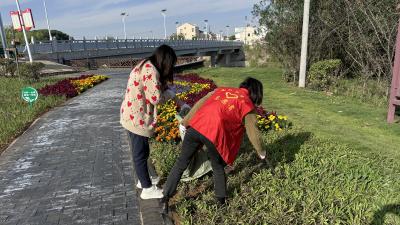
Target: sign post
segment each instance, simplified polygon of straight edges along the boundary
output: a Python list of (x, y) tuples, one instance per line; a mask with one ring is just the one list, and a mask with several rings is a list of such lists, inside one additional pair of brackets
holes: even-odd
[[(389, 123), (393, 123), (395, 119), (396, 107), (400, 107), (400, 19), (398, 25), (398, 30), (395, 49), (395, 57), (393, 67), (393, 74), (390, 94), (389, 99), (389, 105), (388, 109), (387, 122)], [(398, 12), (400, 9), (400, 3), (397, 7)]]
[(30, 107), (32, 107), (33, 102), (35, 102), (38, 98), (38, 93), (36, 89), (32, 87), (26, 87), (22, 89), (21, 94), (22, 99), (29, 103)]

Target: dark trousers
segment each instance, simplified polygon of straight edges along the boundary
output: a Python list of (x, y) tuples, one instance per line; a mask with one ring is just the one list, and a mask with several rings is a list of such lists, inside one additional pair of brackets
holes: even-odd
[(150, 151), (149, 146), (148, 137), (141, 136), (133, 133), (132, 132), (128, 132), (132, 153), (135, 169), (138, 178), (143, 188), (148, 188), (152, 186), (148, 170), (148, 166), (147, 161), (148, 160)]
[(166, 183), (164, 187), (164, 196), (168, 198), (172, 197), (175, 193), (179, 182), (184, 171), (188, 166), (192, 157), (200, 147), (204, 144), (207, 148), (207, 153), (210, 160), (213, 171), (213, 175), (215, 192), (215, 196), (218, 198), (224, 198), (227, 196), (226, 191), (226, 179), (225, 175), (224, 170), (225, 163), (212, 142), (211, 142), (205, 137), (193, 128), (189, 128), (186, 132), (182, 146), (182, 150), (180, 155), (176, 161), (167, 179)]

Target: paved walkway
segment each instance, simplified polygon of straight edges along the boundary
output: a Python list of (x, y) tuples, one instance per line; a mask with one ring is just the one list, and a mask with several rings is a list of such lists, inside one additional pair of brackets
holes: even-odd
[(60, 107), (46, 114), (40, 119), (5, 152), (0, 157), (0, 225), (6, 225), (27, 224), (31, 225), (102, 224), (140, 224), (138, 204), (134, 186), (132, 162), (126, 134), (119, 124), (119, 109), (128, 76), (126, 73), (112, 76), (110, 80), (67, 102), (66, 106)]

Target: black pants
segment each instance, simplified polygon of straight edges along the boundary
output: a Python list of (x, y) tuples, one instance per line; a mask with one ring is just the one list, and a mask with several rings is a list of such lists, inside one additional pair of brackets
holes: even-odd
[(152, 186), (148, 170), (147, 159), (148, 161), (150, 151), (149, 146), (148, 137), (141, 136), (133, 133), (132, 132), (128, 132), (130, 141), (133, 159), (136, 173), (139, 180), (140, 181), (143, 188), (148, 188)]
[(193, 128), (189, 128), (186, 132), (182, 147), (181, 153), (174, 165), (169, 175), (164, 188), (164, 196), (168, 198), (172, 197), (175, 193), (179, 182), (184, 171), (188, 166), (192, 157), (203, 143), (207, 148), (207, 153), (210, 159), (213, 171), (213, 175), (215, 192), (215, 196), (218, 198), (224, 198), (227, 196), (226, 191), (226, 179), (225, 175), (224, 170), (225, 163), (212, 142), (211, 142), (205, 137)]

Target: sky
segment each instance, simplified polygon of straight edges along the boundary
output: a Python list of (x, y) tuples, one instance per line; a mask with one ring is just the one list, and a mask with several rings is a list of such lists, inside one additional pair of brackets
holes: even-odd
[[(254, 4), (261, 0), (128, 0), (46, 0), (46, 2), (51, 29), (55, 29), (60, 30), (72, 36), (76, 39), (80, 39), (84, 36), (88, 39), (94, 39), (96, 35), (99, 37), (112, 36), (122, 38), (124, 37), (121, 13), (126, 11), (129, 15), (126, 19), (126, 28), (128, 38), (139, 37), (145, 38), (150, 37), (160, 38), (164, 36), (163, 17), (160, 12), (163, 9), (167, 9), (166, 14), (166, 20), (167, 34), (169, 35), (176, 32), (176, 22), (182, 23), (187, 22), (199, 25), (201, 31), (205, 25), (204, 20), (207, 19), (211, 32), (218, 33), (222, 30), (225, 34), (227, 31), (226, 26), (229, 25), (229, 34), (233, 34), (235, 27), (240, 27), (246, 24), (245, 17), (246, 15), (250, 24), (252, 19), (255, 26), (256, 22), (251, 13)], [(37, 29), (47, 29), (43, 0), (20, 0), (21, 10), (31, 8)], [(8, 12), (16, 10), (16, 4), (14, 0), (0, 0), (0, 11), (4, 25), (9, 25), (12, 23)]]

